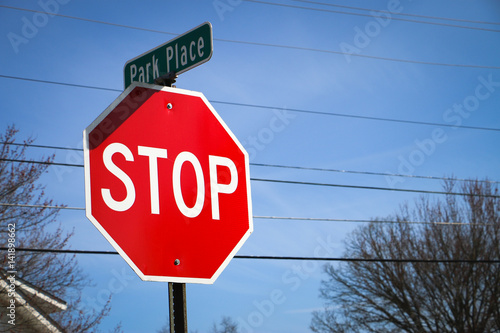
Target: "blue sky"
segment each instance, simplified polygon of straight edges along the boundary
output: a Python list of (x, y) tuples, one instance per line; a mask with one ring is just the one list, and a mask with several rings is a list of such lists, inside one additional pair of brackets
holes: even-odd
[[(409, 1), (367, 1), (323, 0), (329, 4), (393, 11), (381, 19), (366, 11), (286, 0), (268, 0), (273, 3), (320, 9), (324, 11), (270, 5), (251, 1), (112, 1), (0, 1), (0, 5), (43, 11), (92, 20), (93, 22), (0, 7), (1, 130), (13, 123), (20, 129), (19, 140), (32, 135), (38, 144), (82, 148), (82, 132), (121, 92), (83, 88), (13, 79), (9, 76), (123, 90), (123, 65), (130, 59), (208, 20), (213, 26), (214, 52), (210, 61), (178, 77), (177, 87), (202, 92), (250, 153), (252, 163), (444, 177), (500, 179), (499, 131), (500, 125), (500, 4), (496, 1)], [(324, 306), (318, 296), (323, 262), (234, 259), (213, 285), (187, 285), (189, 331), (205, 332), (225, 314), (238, 322), (243, 332), (307, 332), (312, 311)], [(366, 219), (389, 216), (405, 201), (412, 202), (419, 195), (414, 193), (257, 182), (252, 182), (253, 215), (342, 219)], [(104, 330), (121, 322), (126, 332), (154, 332), (165, 323), (168, 312), (167, 283), (142, 282), (119, 255), (78, 255), (78, 262), (96, 285), (84, 290), (84, 300), (99, 302), (113, 292), (112, 311), (103, 324)], [(254, 232), (238, 254), (288, 256), (342, 256), (342, 240), (359, 223), (254, 219)], [(442, 182), (435, 180), (253, 166), (250, 177), (364, 186), (439, 190)], [(51, 167), (42, 180), (47, 184), (47, 194), (58, 203), (84, 208), (83, 168)], [(59, 220), (68, 231), (75, 230), (71, 248), (82, 250), (113, 250), (82, 211), (62, 211)], [(31, 148), (28, 153), (33, 159), (55, 152), (57, 162), (83, 164), (83, 153)], [(397, 13), (496, 23), (492, 24), (441, 20), (411, 16), (396, 16)], [(355, 118), (346, 116), (373, 117), (431, 123), (426, 125)], [(116, 25), (132, 26), (171, 34), (139, 30)], [(396, 18), (437, 23), (431, 24), (403, 21)], [(227, 102), (268, 108), (231, 105)], [(118, 24), (108, 26), (95, 20)], [(325, 115), (297, 110), (336, 114)], [(345, 14), (362, 12), (363, 16)]]

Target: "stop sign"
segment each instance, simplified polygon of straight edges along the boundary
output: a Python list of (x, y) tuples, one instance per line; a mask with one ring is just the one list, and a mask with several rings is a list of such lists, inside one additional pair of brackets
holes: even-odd
[(137, 83), (130, 86), (84, 131), (86, 214), (91, 221), (143, 280), (198, 283), (213, 283), (253, 230), (250, 190), (248, 154), (202, 93), (172, 88)]

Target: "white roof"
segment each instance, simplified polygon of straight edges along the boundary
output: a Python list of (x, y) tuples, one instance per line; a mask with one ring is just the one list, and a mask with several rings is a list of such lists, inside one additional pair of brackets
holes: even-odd
[[(32, 332), (37, 332), (41, 331), (48, 332), (64, 332), (57, 322), (50, 318), (49, 314), (67, 309), (67, 303), (51, 294), (40, 289), (16, 276), (15, 279), (15, 291), (9, 296), (10, 281), (6, 278), (10, 275), (5, 271), (0, 269), (0, 287), (2, 291), (0, 294), (0, 301), (2, 305), (2, 312), (6, 311), (11, 299), (15, 299), (15, 323), (28, 322), (33, 322), (33, 328)], [(2, 313), (2, 326), (7, 327), (6, 325), (14, 329), (16, 328), (7, 322), (10, 318), (6, 314)], [(23, 332), (29, 332), (24, 329)]]

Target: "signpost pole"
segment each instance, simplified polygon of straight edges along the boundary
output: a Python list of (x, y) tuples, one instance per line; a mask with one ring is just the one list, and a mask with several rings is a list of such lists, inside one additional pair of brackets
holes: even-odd
[[(168, 282), (169, 304), (169, 313), (170, 333), (188, 333), (187, 326), (187, 315), (186, 292), (186, 283), (176, 283)], [(155, 80), (156, 85), (157, 84), (175, 88), (176, 87), (172, 84), (176, 82), (177, 74), (172, 72)]]
[(187, 333), (187, 318), (186, 295), (186, 283), (176, 283), (168, 282), (169, 296), (169, 311), (170, 333)]

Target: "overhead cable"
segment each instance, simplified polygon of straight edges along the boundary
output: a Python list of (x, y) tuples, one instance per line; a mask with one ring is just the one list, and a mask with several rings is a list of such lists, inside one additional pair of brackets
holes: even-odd
[(0, 203), (0, 206), (14, 207), (29, 208), (53, 209), (74, 210), (85, 210), (85, 208), (83, 207), (72, 207), (61, 205), (46, 205), (26, 204), (22, 204), (4, 203)]
[[(152, 29), (133, 26), (115, 23), (108, 22), (104, 21), (85, 18), (67, 15), (62, 14), (53, 12), (48, 13), (52, 16), (56, 16), (65, 18), (69, 19), (82, 21), (107, 25), (112, 26), (149, 32), (173, 35), (174, 36), (179, 35), (175, 33), (158, 30)], [(0, 5), (0, 8), (5, 8), (14, 10), (30, 12), (37, 13), (47, 14), (47, 12), (38, 10), (23, 8), (11, 6), (4, 5)]]
[(0, 74), (0, 77), (10, 79), (21, 80), (35, 82), (42, 83), (59, 85), (66, 86), (82, 88), (100, 90), (118, 92), (123, 92), (123, 90), (110, 88), (85, 85), (69, 83), (53, 81), (36, 79), (23, 77), (13, 76), (6, 75)]
[(271, 110), (283, 109), (290, 112), (294, 112), (312, 114), (327, 116), (331, 116), (340, 117), (360, 119), (381, 121), (402, 123), (443, 127), (460, 128), (479, 130), (483, 130), (500, 132), (500, 128), (483, 127), (473, 126), (457, 126), (452, 124), (428, 122), (398, 119), (377, 117), (357, 115), (326, 112), (310, 110), (291, 108), (279, 108), (275, 106), (258, 105), (252, 104), (241, 103), (221, 101), (212, 100), (209, 102), (214, 103), (232, 105), (237, 106), (257, 108), (264, 109), (273, 109)]
[(356, 7), (344, 5), (334, 4), (322, 2), (307, 0), (294, 0), (292, 1), (312, 4), (333, 7), (350, 9), (364, 11), (368, 11), (371, 13), (375, 13), (388, 14), (400, 16), (415, 17), (435, 20), (439, 20), (460, 22), (477, 24), (496, 25), (500, 25), (500, 22), (495, 22), (481, 21), (465, 19), (431, 16), (406, 13), (385, 10), (381, 10), (366, 8)]
[(10, 162), (25, 163), (39, 164), (46, 165), (62, 166), (73, 167), (84, 167), (84, 165), (82, 164), (64, 163), (48, 161), (40, 161), (28, 160), (16, 159), (0, 158), (0, 161)]
[(0, 144), (5, 144), (17, 146), (31, 147), (34, 148), (54, 149), (59, 150), (66, 150), (77, 151), (81, 151), (84, 149), (79, 148), (65, 147), (55, 146), (45, 145), (41, 145), (30, 143), (26, 143), (6, 142), (0, 142)]
[[(244, 0), (242, 1), (253, 3), (290, 8), (313, 11), (347, 15), (360, 16), (374, 18), (375, 15), (371, 14), (355, 13), (351, 12), (347, 12), (335, 10), (324, 9), (312, 7), (307, 7), (287, 4), (256, 0)], [(410, 19), (395, 17), (388, 11), (375, 11), (379, 13), (383, 13), (391, 15), (390, 20), (394, 20), (406, 22), (422, 24), (435, 25), (455, 28), (459, 28), (492, 32), (500, 32), (500, 30), (487, 28), (468, 26), (446, 23), (437, 22), (425, 21)]]
[(451, 195), (462, 196), (474, 196), (481, 197), (500, 198), (500, 195), (480, 194), (473, 194), (457, 192), (435, 191), (431, 190), (411, 189), (369, 186), (356, 185), (338, 184), (328, 183), (310, 182), (302, 181), (282, 180), (274, 179), (252, 178), (249, 179), (253, 181), (266, 182), (286, 184), (299, 185), (321, 186), (326, 187), (350, 188), (353, 189), (376, 190), (403, 192), (419, 193), (428, 194)]
[(459, 225), (464, 226), (494, 226), (494, 224), (488, 223), (477, 223), (459, 222), (437, 221), (433, 222), (427, 221), (416, 221), (394, 220), (363, 219), (347, 219), (325, 218), (299, 217), (293, 217), (271, 216), (253, 216), (254, 219), (282, 220), (302, 221), (325, 222), (332, 222), (355, 223), (361, 223), (384, 224), (417, 224), (440, 225), (451, 225), (455, 226)]
[[(390, 177), (403, 177), (410, 178), (429, 179), (433, 180), (456, 181), (463, 181), (461, 182), (471, 181), (471, 179), (456, 178), (450, 177), (425, 176), (419, 175), (402, 174), (390, 173), (377, 172), (365, 171), (358, 171), (339, 169), (326, 168), (310, 167), (296, 166), (282, 165), (272, 164), (254, 163), (250, 163), (250, 165), (264, 167), (282, 168), (289, 169), (307, 170), (311, 171), (332, 172), (353, 174), (372, 175)], [(475, 180), (473, 181), (488, 183), (496, 184), (500, 184), (500, 181), (488, 180)]]
[[(472, 263), (470, 264), (479, 263), (497, 264), (500, 263), (500, 259), (418, 259), (412, 258), (408, 259), (394, 258), (349, 258), (315, 257), (293, 256), (275, 256), (253, 255), (235, 255), (233, 259), (244, 259), (267, 260), (291, 260), (322, 261), (332, 261), (355, 262), (374, 262), (397, 263)], [(104, 254), (109, 255), (118, 255), (119, 253), (115, 251), (76, 250), (68, 249), (52, 249), (30, 248), (15, 248), (15, 252), (38, 252), (45, 253), (68, 254), (89, 254), (100, 255)], [(8, 251), (9, 247), (0, 247), (0, 251)]]
[[(403, 174), (391, 173), (364, 171), (360, 171), (340, 169), (310, 167), (283, 165), (276, 164), (254, 163), (253, 162), (249, 165), (252, 166), (278, 168), (314, 171), (327, 172), (331, 172), (351, 174), (371, 175), (378, 176), (393, 177), (412, 178), (423, 179), (466, 182), (472, 179), (430, 176)], [(66, 163), (49, 161), (39, 161), (15, 159), (10, 159), (2, 158), (0, 161), (17, 162), (22, 163), (46, 164), (50, 165), (72, 167), (84, 167), (84, 164)], [(52, 149), (63, 149), (81, 152), (83, 151), (83, 149), (75, 148), (70, 148), (51, 146), (38, 145), (20, 144), (15, 144), (23, 146)], [(500, 184), (500, 181), (478, 179), (473, 181), (483, 183)], [(0, 144), (14, 144), (9, 142), (0, 142)]]
[[(254, 215), (253, 219), (272, 220), (280, 220), (301, 221), (324, 222), (349, 223), (361, 223), (384, 224), (418, 224), (441, 225), (464, 226), (494, 226), (494, 224), (488, 223), (480, 223), (458, 222), (437, 221), (433, 222), (425, 221), (416, 221), (394, 220), (364, 219), (351, 219), (329, 218), (296, 217), (278, 216), (262, 216)], [(27, 208), (59, 209), (68, 210), (78, 210), (82, 211), (87, 210), (83, 207), (74, 207), (51, 205), (41, 205), (19, 204), (0, 203), (0, 206), (5, 206)]]
[[(376, 56), (367, 55), (358, 53), (354, 53), (328, 50), (296, 46), (267, 43), (234, 40), (228, 39), (214, 38), (214, 41), (233, 43), (248, 45), (269, 47), (289, 49), (307, 51), (351, 56), (358, 57), (395, 62), (419, 64), (424, 65), (443, 66), (454, 67), (471, 68), (494, 69), (500, 69), (500, 66), (490, 66), (466, 64), (455, 64), (423, 61)], [(178, 35), (174, 33), (137, 27), (128, 25), (118, 24), (102, 21), (82, 18), (73, 16), (51, 13), (51, 15), (72, 19), (86, 21), (94, 23), (105, 24), (124, 28), (165, 34)], [(0, 5), (0, 7), (17, 10), (41, 13), (46, 13), (42, 11), (3, 5)]]
[[(358, 185), (338, 184), (328, 183), (310, 182), (302, 181), (284, 180), (274, 179), (252, 178), (251, 176), (250, 181), (266, 182), (299, 185), (321, 186), (326, 187), (349, 188), (353, 189), (376, 190), (417, 193), (430, 194), (455, 195), (460, 196), (470, 196), (485, 197), (500, 198), (500, 196), (484, 194), (473, 194), (454, 192), (439, 191), (415, 189), (407, 189), (386, 187), (382, 187)], [(74, 166), (83, 167), (83, 164), (70, 164), (44, 161), (24, 160), (0, 159), (0, 161), (18, 162), (25, 163), (29, 163), (51, 165)]]
[[(328, 168), (310, 167), (275, 164), (268, 164), (251, 162), (250, 166), (278, 168), (314, 171), (353, 174), (370, 175), (392, 177), (414, 178), (423, 179), (466, 182), (472, 180), (462, 178), (430, 176), (420, 175), (402, 174), (383, 172), (361, 171)], [(48, 149), (56, 149), (83, 152), (83, 148), (62, 147), (58, 146), (23, 143), (5, 142), (0, 142), (0, 144), (4, 144)], [(52, 160), (51, 164), (60, 166), (79, 167), (83, 167), (83, 164), (65, 163), (53, 162)], [(490, 180), (484, 180), (478, 179), (473, 181), (484, 183), (500, 184), (500, 181)], [(30, 163), (30, 160), (18, 160), (2, 159), (6, 161), (23, 162)], [(45, 164), (47, 162), (39, 162)]]
[(379, 60), (394, 62), (415, 64), (424, 65), (440, 66), (451, 67), (470, 68), (489, 69), (500, 69), (500, 66), (488, 66), (484, 65), (464, 64), (457, 64), (437, 62), (424, 61), (386, 57), (369, 55), (358, 53), (345, 52), (306, 47), (277, 44), (266, 43), (260, 42), (255, 42), (243, 41), (227, 39), (220, 39), (214, 39), (214, 40), (231, 43), (235, 43), (258, 46), (271, 47), (314, 52), (331, 54), (344, 55)]
[[(500, 132), (500, 128), (483, 127), (462, 125), (458, 126), (452, 124), (427, 122), (419, 121), (397, 119), (377, 117), (357, 115), (350, 114), (334, 113), (310, 110), (290, 108), (286, 108), (286, 111), (327, 116), (361, 119), (379, 121), (402, 123), (421, 125), (446, 127), (467, 129)], [(122, 90), (116, 89), (93, 86), (83, 85), (43, 80), (13, 76), (11, 76), (0, 74), (0, 78), (15, 79), (41, 83), (75, 87), (111, 91), (122, 92)], [(280, 108), (273, 106), (251, 104), (231, 102), (212, 100), (210, 100), (211, 103), (222, 104), (246, 107), (275, 110)]]

